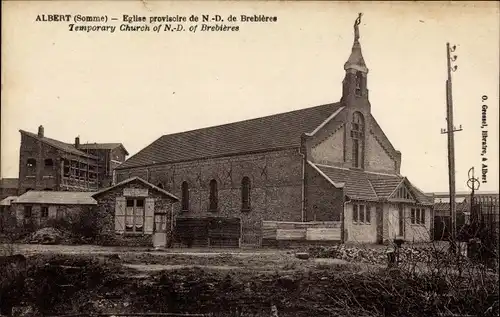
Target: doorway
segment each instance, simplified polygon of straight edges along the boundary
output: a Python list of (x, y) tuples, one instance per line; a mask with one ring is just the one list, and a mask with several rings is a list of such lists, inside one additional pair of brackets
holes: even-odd
[(165, 248), (167, 245), (167, 214), (165, 213), (155, 213), (154, 218), (153, 244), (154, 249), (155, 248)]

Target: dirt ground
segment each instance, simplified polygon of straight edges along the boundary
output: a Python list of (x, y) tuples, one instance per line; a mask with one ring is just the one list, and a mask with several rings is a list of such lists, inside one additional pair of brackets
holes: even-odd
[[(449, 301), (446, 289), (436, 277), (432, 277), (419, 282), (413, 277), (401, 276), (387, 269), (386, 265), (348, 261), (335, 258), (319, 258), (297, 259), (295, 250), (247, 249), (172, 249), (157, 251), (146, 248), (49, 245), (13, 245), (14, 252), (26, 255), (28, 260), (27, 276), (21, 289), (7, 289), (7, 294), (14, 294), (14, 305), (34, 307), (47, 315), (89, 312), (114, 314), (119, 313), (211, 313), (215, 316), (271, 316), (271, 306), (276, 305), (280, 317), (333, 316), (429, 316), (444, 310), (435, 305), (436, 300), (442, 297)], [(495, 299), (498, 304), (498, 288), (484, 287), (480, 294), (472, 293), (472, 289), (464, 289), (453, 286), (461, 292), (448, 305), (470, 309), (486, 310)], [(431, 292), (444, 292), (437, 295)]]

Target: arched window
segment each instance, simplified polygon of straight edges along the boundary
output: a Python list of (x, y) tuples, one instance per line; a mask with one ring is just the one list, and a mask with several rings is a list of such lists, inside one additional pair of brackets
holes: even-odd
[(217, 211), (218, 207), (218, 194), (217, 181), (214, 179), (213, 178), (210, 182), (210, 187), (209, 206), (209, 211)]
[(242, 210), (246, 211), (250, 210), (250, 193), (251, 187), (250, 180), (249, 178), (245, 176), (242, 180), (241, 185), (241, 192)]
[(361, 72), (359, 70), (356, 74), (356, 88), (355, 92), (357, 96), (361, 96), (362, 95), (363, 83), (363, 76)]
[(187, 182), (185, 181), (184, 181), (181, 186), (182, 197), (181, 206), (182, 211), (189, 211), (189, 187)]
[(30, 168), (36, 168), (36, 160), (32, 158), (29, 158), (27, 161), (27, 167)]
[(364, 148), (364, 122), (363, 115), (359, 112), (353, 113), (353, 118), (351, 130), (352, 146), (352, 166), (356, 168), (363, 168), (364, 156), (363, 152)]

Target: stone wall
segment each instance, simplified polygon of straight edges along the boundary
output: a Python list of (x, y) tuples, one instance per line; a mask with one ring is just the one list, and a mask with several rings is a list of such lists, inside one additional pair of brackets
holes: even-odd
[[(297, 150), (266, 152), (248, 155), (240, 155), (214, 159), (210, 159), (179, 163), (157, 165), (146, 168), (135, 168), (124, 170), (120, 169), (116, 170), (117, 182), (136, 176), (140, 177), (156, 185), (160, 185), (181, 199), (181, 183), (185, 181), (189, 184), (189, 211), (180, 211), (182, 203), (174, 206), (175, 214), (180, 214), (184, 217), (235, 217), (241, 219), (242, 227), (242, 244), (259, 243), (261, 220), (291, 221), (302, 221), (302, 157)], [(249, 211), (241, 211), (241, 181), (245, 176), (250, 178), (251, 185), (250, 198), (251, 207)], [(219, 208), (216, 212), (208, 212), (209, 200), (209, 184), (212, 179), (217, 180)]]
[(103, 193), (94, 197), (99, 204), (94, 208), (94, 212), (100, 220), (101, 226), (101, 235), (110, 237), (113, 244), (124, 245), (143, 245), (152, 246), (152, 234), (132, 234), (128, 233), (120, 234), (115, 234), (115, 202), (117, 197), (123, 197), (124, 188), (133, 188), (148, 189), (148, 198), (154, 198), (154, 212), (166, 212), (166, 218), (167, 236), (169, 236), (171, 232), (172, 220), (172, 207), (175, 203), (172, 199), (167, 197), (161, 192), (145, 186), (142, 182), (136, 180), (121, 186), (117, 187)]

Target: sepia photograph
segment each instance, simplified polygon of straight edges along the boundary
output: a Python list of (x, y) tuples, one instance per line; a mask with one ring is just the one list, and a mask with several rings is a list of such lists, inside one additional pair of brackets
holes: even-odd
[(2, 0), (0, 192), (0, 317), (184, 316), (245, 317), (384, 317), (474, 317), (499, 315), (499, 187), (500, 3), (493, 1), (189, 1), (146, 0), (50, 1)]

